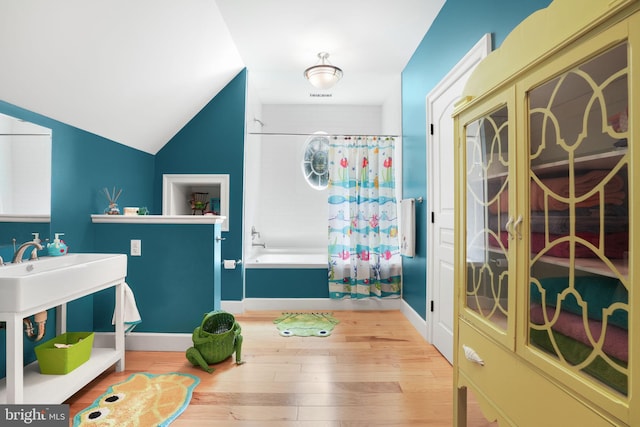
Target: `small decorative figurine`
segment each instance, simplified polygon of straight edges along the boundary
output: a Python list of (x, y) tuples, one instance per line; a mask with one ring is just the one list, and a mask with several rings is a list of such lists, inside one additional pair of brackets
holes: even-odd
[(191, 194), (191, 199), (189, 200), (190, 206), (192, 210), (192, 215), (195, 215), (197, 211), (200, 211), (200, 214), (204, 215), (204, 214), (207, 209), (209, 202), (208, 193), (202, 192), (195, 192)]
[(114, 186), (112, 193), (109, 193), (109, 190), (105, 187), (103, 190), (109, 202), (108, 208), (105, 209), (104, 213), (110, 215), (120, 215), (120, 211), (117, 204), (117, 201), (120, 196), (122, 192), (121, 188), (116, 194), (116, 189)]

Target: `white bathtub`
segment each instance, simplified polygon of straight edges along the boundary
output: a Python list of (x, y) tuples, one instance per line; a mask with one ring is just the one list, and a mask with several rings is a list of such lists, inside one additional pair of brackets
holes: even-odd
[(259, 248), (259, 250), (252, 253), (245, 262), (245, 268), (254, 269), (265, 269), (269, 268), (276, 269), (317, 269), (319, 268), (328, 269), (328, 257), (326, 249), (325, 250), (313, 248), (309, 249), (297, 248), (267, 248), (265, 249)]

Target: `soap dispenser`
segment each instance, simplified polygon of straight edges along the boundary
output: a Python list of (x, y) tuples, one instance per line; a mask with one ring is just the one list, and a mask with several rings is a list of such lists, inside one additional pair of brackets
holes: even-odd
[[(30, 256), (30, 260), (37, 260), (38, 258), (38, 251), (44, 249), (44, 246), (35, 246), (32, 251)], [(39, 234), (38, 232), (37, 232), (30, 233), (34, 236), (32, 242), (38, 245), (41, 245), (42, 243), (41, 239), (39, 238)]]
[(49, 243), (47, 247), (48, 252), (49, 256), (61, 256), (67, 254), (68, 248), (64, 241), (60, 239), (60, 236), (64, 235), (64, 233), (55, 233), (55, 237), (53, 243)]

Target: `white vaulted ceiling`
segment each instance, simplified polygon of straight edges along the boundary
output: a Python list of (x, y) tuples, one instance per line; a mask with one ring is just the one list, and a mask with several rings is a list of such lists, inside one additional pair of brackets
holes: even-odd
[[(80, 0), (27, 0), (0, 2), (0, 100), (4, 101), (143, 151), (154, 154), (163, 146), (243, 68), (247, 68), (256, 97), (264, 104), (335, 103), (357, 105), (381, 105), (399, 83), (402, 71), (442, 6), (445, 0), (114, 0), (107, 2)], [(317, 92), (303, 77), (303, 69), (316, 64), (319, 51), (330, 52), (330, 62), (344, 70), (344, 78), (330, 91), (331, 97), (318, 99), (309, 95)]]

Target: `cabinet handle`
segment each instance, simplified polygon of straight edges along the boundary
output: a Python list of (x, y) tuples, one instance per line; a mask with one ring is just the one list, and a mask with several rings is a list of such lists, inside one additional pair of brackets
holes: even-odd
[(513, 228), (519, 240), (522, 240), (522, 235), (520, 229), (519, 225), (520, 226), (523, 220), (523, 219), (522, 215), (519, 215), (513, 225)]
[(226, 238), (220, 237), (216, 237), (215, 240), (217, 241), (221, 241), (226, 240)]
[(510, 239), (513, 239), (514, 237), (512, 226), (514, 220), (513, 216), (509, 216), (507, 223), (505, 224), (505, 228), (508, 233)]
[(484, 366), (484, 361), (477, 353), (477, 352), (470, 347), (463, 345), (464, 354), (466, 359), (481, 366)]

